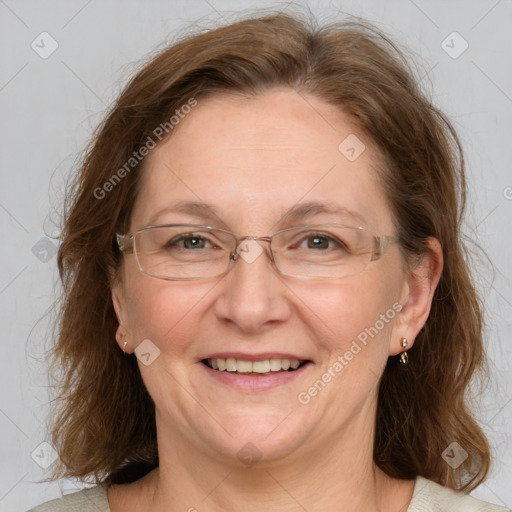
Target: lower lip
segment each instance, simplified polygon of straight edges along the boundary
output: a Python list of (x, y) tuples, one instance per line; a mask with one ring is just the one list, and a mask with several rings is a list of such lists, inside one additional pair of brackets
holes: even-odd
[(212, 378), (232, 388), (248, 392), (253, 392), (269, 390), (286, 384), (298, 377), (312, 364), (308, 362), (304, 364), (296, 370), (292, 371), (284, 371), (272, 373), (268, 375), (257, 376), (245, 375), (235, 372), (221, 371), (215, 370), (203, 363), (200, 363)]

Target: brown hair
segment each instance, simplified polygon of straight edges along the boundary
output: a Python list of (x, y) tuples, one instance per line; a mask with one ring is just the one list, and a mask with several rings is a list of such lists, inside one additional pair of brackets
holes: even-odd
[[(57, 264), (65, 289), (58, 321), (58, 340), (52, 352), (52, 368), (61, 378), (54, 406), (52, 441), (60, 456), (52, 477), (94, 477), (95, 482), (118, 483), (133, 481), (158, 465), (154, 405), (143, 383), (135, 356), (123, 356), (115, 340), (117, 321), (111, 300), (110, 283), (122, 258), (114, 243), (115, 232), (126, 233), (143, 164), (127, 168), (126, 163), (155, 134), (153, 130), (193, 98), (199, 101), (206, 94), (230, 91), (254, 96), (278, 85), (313, 95), (339, 108), (374, 144), (385, 162), (381, 177), (390, 204), (404, 257), (408, 262), (427, 251), (426, 240), (434, 236), (443, 246), (444, 267), (429, 317), (409, 354), (409, 365), (404, 369), (391, 357), (381, 378), (373, 459), (389, 476), (412, 479), (420, 475), (456, 489), (473, 489), (486, 478), (490, 461), (488, 442), (469, 409), (467, 392), (472, 375), (484, 364), (481, 305), (471, 279), (460, 228), (465, 202), (465, 173), (460, 143), (450, 122), (421, 91), (400, 50), (374, 27), (362, 22), (342, 22), (319, 28), (301, 16), (280, 14), (248, 18), (223, 27), (190, 36), (159, 53), (129, 83), (95, 133), (68, 198)], [(440, 455), (455, 440), (469, 455), (457, 470), (453, 470)]]

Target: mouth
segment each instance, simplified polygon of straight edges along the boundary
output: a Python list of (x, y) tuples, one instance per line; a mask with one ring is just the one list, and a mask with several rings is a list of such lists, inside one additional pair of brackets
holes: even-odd
[(294, 372), (308, 363), (310, 361), (303, 360), (280, 358), (271, 358), (259, 360), (250, 360), (231, 358), (211, 358), (200, 361), (205, 365), (211, 369), (220, 372), (228, 372), (234, 374), (255, 377), (260, 377), (284, 373)]

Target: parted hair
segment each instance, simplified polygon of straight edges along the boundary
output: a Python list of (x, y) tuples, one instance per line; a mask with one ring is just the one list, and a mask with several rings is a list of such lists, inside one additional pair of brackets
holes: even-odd
[[(482, 335), (482, 306), (470, 270), (470, 255), (461, 229), (467, 194), (462, 146), (450, 121), (429, 99), (403, 51), (377, 28), (361, 20), (340, 21), (319, 27), (308, 15), (261, 13), (222, 26), (181, 37), (147, 61), (124, 88), (97, 129), (77, 166), (66, 196), (57, 265), (63, 286), (55, 327), (55, 340), (49, 352), (54, 390), (51, 413), (51, 440), (59, 456), (50, 479), (72, 477), (99, 483), (122, 483), (134, 481), (159, 465), (154, 404), (143, 383), (135, 355), (124, 356), (114, 338), (118, 324), (112, 301), (110, 285), (118, 272), (122, 257), (115, 243), (115, 233), (126, 233), (145, 159), (126, 168), (126, 164), (154, 134), (154, 130), (193, 99), (198, 102), (207, 95), (226, 92), (254, 96), (279, 86), (316, 97), (338, 108), (374, 145), (384, 164), (376, 171), (389, 202), (404, 260), (411, 263), (429, 250), (426, 241), (433, 236), (443, 245), (444, 266), (427, 321), (409, 352), (409, 363), (405, 368), (391, 356), (380, 379), (374, 443), (374, 461), (387, 475), (409, 480), (419, 475), (455, 489), (471, 490), (486, 478), (490, 462), (489, 444), (473, 413), (469, 393), (470, 383), (477, 374), (486, 375)], [(446, 463), (441, 454), (455, 441), (469, 454), (456, 470)]]

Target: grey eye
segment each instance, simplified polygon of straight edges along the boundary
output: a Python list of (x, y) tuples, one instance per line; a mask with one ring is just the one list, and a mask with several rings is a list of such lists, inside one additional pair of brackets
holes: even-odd
[(176, 247), (184, 249), (203, 249), (207, 247), (207, 244), (211, 244), (206, 238), (196, 235), (190, 234), (192, 235), (182, 235), (171, 240), (166, 244), (166, 248)]
[[(340, 240), (336, 238), (326, 234), (307, 234), (303, 239), (298, 245), (299, 248), (304, 248), (321, 250), (332, 249), (347, 249), (347, 246)], [(306, 242), (306, 246), (302, 245)]]

